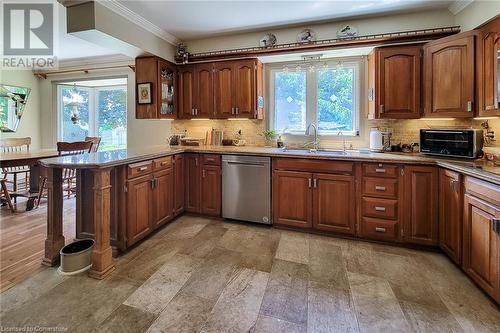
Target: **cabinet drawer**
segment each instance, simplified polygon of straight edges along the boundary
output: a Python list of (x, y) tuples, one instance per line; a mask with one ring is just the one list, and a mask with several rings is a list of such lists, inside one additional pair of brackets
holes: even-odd
[(155, 170), (164, 169), (170, 168), (172, 165), (172, 158), (171, 156), (167, 156), (167, 157), (160, 158), (153, 160), (154, 168)]
[(128, 178), (132, 178), (147, 174), (151, 172), (152, 172), (153, 164), (151, 160), (148, 161), (140, 162), (128, 165), (127, 172)]
[(374, 217), (388, 219), (396, 219), (397, 217), (398, 201), (396, 200), (364, 197), (362, 199), (362, 212), (363, 216), (370, 217)]
[(380, 197), (392, 198), (396, 199), (398, 194), (398, 180), (396, 179), (379, 178), (371, 177), (363, 177), (362, 186), (363, 191), (363, 195), (373, 196)]
[(383, 177), (394, 178), (398, 177), (399, 165), (380, 163), (364, 163), (363, 166), (363, 176), (379, 177)]
[(361, 227), (362, 237), (372, 239), (382, 240), (393, 241), (397, 240), (398, 236), (398, 222), (393, 220), (389, 220), (379, 219), (375, 218), (363, 217), (361, 223)]
[(216, 165), (220, 166), (221, 164), (221, 156), (217, 154), (203, 154), (201, 159), (203, 165)]
[(352, 174), (354, 167), (354, 162), (335, 161), (315, 160), (311, 159), (289, 158), (275, 158), (273, 161), (273, 169), (278, 170), (282, 170), (304, 172), (330, 173), (343, 174)]

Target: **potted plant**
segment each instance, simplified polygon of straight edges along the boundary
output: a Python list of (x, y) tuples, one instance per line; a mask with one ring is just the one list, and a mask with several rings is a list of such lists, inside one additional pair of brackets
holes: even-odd
[(275, 139), (276, 139), (277, 135), (276, 131), (272, 129), (266, 129), (260, 134), (264, 137), (265, 141), (265, 147), (272, 147)]

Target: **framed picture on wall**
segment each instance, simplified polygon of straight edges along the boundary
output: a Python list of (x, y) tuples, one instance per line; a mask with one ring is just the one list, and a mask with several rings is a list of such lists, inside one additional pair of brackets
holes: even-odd
[(152, 83), (150, 82), (146, 82), (144, 83), (138, 83), (137, 86), (137, 103), (140, 104), (151, 104), (152, 102)]

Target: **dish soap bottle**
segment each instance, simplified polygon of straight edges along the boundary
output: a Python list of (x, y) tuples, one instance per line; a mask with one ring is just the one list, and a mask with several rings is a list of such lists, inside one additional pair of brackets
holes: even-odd
[(279, 135), (277, 141), (277, 148), (282, 148), (284, 147), (284, 143), (282, 139), (282, 137), (283, 136)]

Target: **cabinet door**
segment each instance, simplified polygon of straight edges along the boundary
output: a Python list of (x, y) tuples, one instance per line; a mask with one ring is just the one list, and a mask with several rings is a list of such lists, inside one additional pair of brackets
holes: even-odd
[(212, 118), (214, 115), (214, 103), (213, 80), (212, 63), (208, 63), (206, 64), (197, 64), (195, 67), (195, 78), (194, 83), (196, 87), (195, 92), (195, 104), (194, 102), (195, 114), (196, 116), (202, 118)]
[(172, 119), (176, 118), (177, 112), (177, 77), (176, 66), (166, 61), (158, 60), (158, 87), (156, 95), (154, 93), (152, 98), (157, 98), (158, 108), (158, 118), (165, 119)]
[(236, 117), (247, 117), (245, 118), (253, 117), (255, 110), (256, 101), (255, 92), (255, 80), (256, 64), (254, 60), (242, 60), (234, 63), (234, 84), (232, 88), (236, 110), (235, 108)]
[(407, 242), (426, 245), (437, 245), (438, 241), (438, 226), (437, 222), (438, 218), (438, 171), (436, 167), (420, 166), (404, 166), (404, 205), (403, 211), (405, 215), (404, 228), (404, 237)]
[(233, 98), (233, 87), (234, 81), (233, 76), (233, 66), (231, 62), (220, 62), (214, 64), (214, 96), (215, 114), (217, 118), (225, 118), (232, 117), (235, 112), (235, 104)]
[(149, 175), (137, 178), (127, 182), (127, 233), (127, 247), (143, 238), (151, 232), (153, 227), (153, 203), (154, 199), (152, 187), (152, 175)]
[(276, 224), (295, 227), (308, 228), (312, 228), (312, 174), (303, 172), (279, 171), (273, 171), (273, 222)]
[(420, 117), (421, 63), (421, 48), (418, 44), (417, 46), (391, 47), (377, 49), (377, 68), (378, 80), (375, 93), (378, 98), (378, 104), (376, 112), (380, 118), (385, 118), (394, 119), (399, 118), (404, 119)]
[(154, 174), (154, 188), (153, 190), (155, 199), (154, 202), (155, 210), (154, 221), (155, 227), (159, 226), (163, 224), (173, 218), (174, 204), (174, 186), (173, 169), (169, 168)]
[(455, 263), (460, 264), (462, 257), (462, 216), (463, 208), (462, 201), (461, 178), (459, 173), (443, 169), (440, 169), (439, 180), (439, 245)]
[(464, 214), (464, 227), (463, 266), (465, 271), (489, 294), (498, 302), (500, 301), (500, 280), (499, 276), (500, 248), (500, 235), (494, 231), (493, 224), (494, 219), (500, 219), (500, 208), (490, 204), (466, 193), (464, 201), (465, 205)]
[(205, 165), (202, 167), (201, 190), (201, 213), (207, 215), (220, 216), (221, 212), (221, 185), (221, 173), (220, 166), (209, 165)]
[(179, 117), (184, 118), (190, 118), (194, 117), (194, 103), (195, 99), (194, 74), (194, 66), (182, 66), (178, 73), (178, 87)]
[(313, 225), (315, 229), (335, 232), (353, 235), (355, 234), (355, 185), (354, 176), (319, 174), (314, 174), (313, 183)]
[(146, 83), (151, 82), (152, 96), (151, 104), (138, 104), (136, 101), (136, 119), (157, 119), (157, 114), (158, 100), (154, 91), (157, 89), (158, 81), (158, 61), (156, 57), (140, 57), (135, 59), (135, 78), (136, 84), (142, 83)]
[(424, 48), (425, 84), (425, 115), (431, 117), (474, 117), (474, 77), (475, 54), (474, 50), (475, 42), (475, 32), (468, 32), (444, 38), (426, 44)]
[(186, 174), (185, 181), (185, 210), (189, 212), (200, 213), (200, 204), (201, 192), (200, 183), (201, 173), (200, 162), (200, 158), (199, 154), (185, 154), (185, 170)]
[(175, 155), (174, 160), (174, 214), (176, 215), (181, 214), (184, 210), (185, 190), (184, 192), (185, 182), (184, 155)]
[(500, 72), (499, 68), (500, 50), (500, 16), (481, 28), (478, 50), (479, 60), (478, 80), (479, 88), (479, 116), (495, 116), (500, 115)]

